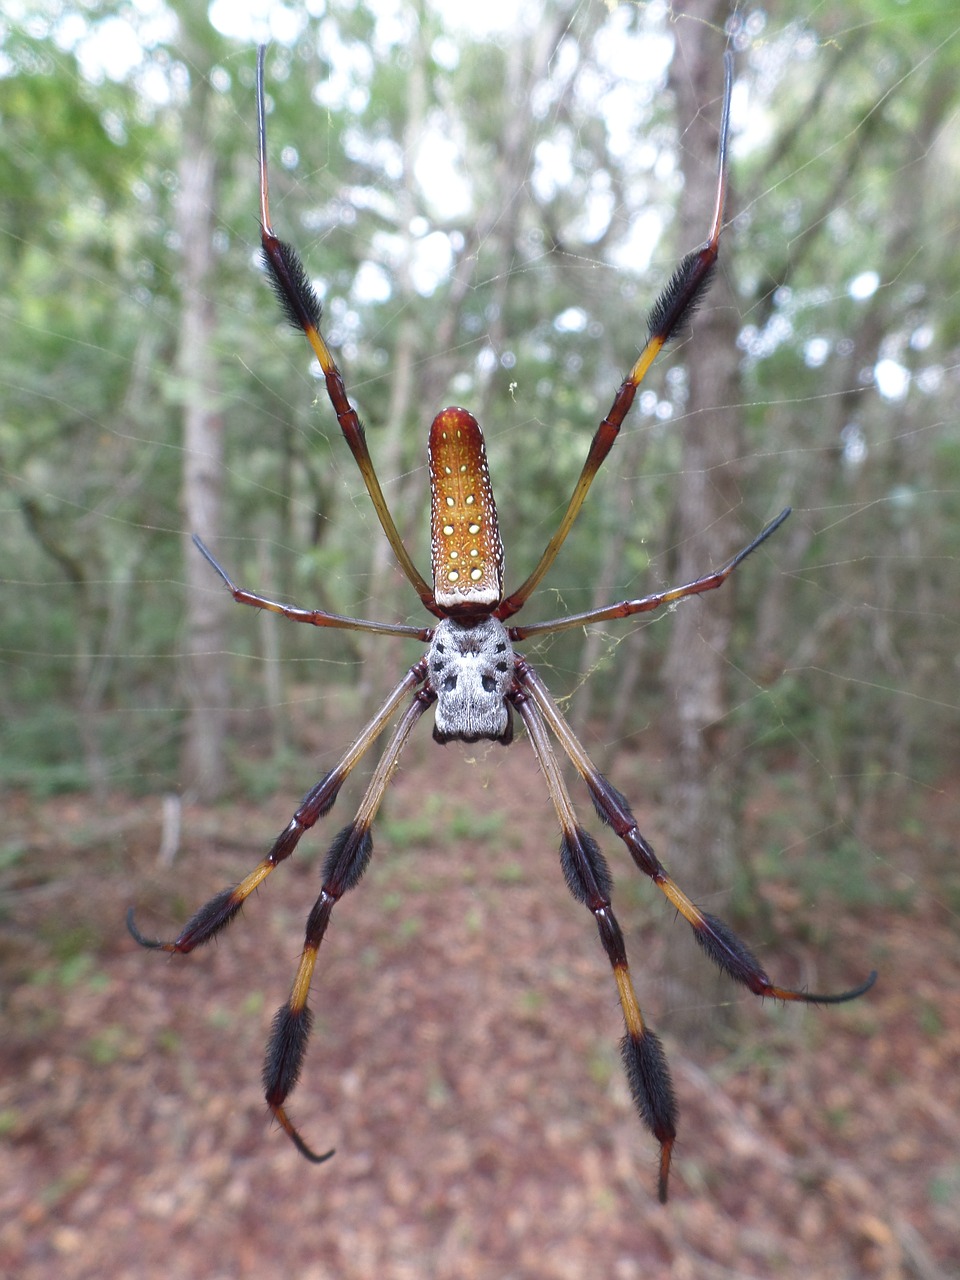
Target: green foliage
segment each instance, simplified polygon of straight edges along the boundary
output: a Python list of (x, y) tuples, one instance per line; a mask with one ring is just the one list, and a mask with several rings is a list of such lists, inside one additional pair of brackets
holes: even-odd
[[(0, 193), (5, 334), (0, 356), (0, 458), (10, 489), (0, 515), (5, 564), (0, 781), (52, 794), (81, 785), (170, 786), (187, 703), (181, 649), (184, 603), (181, 412), (188, 389), (174, 367), (181, 307), (174, 201), (182, 149), (182, 81), (211, 66), (207, 124), (220, 162), (215, 272), (217, 387), (226, 448), (222, 558), (238, 579), (269, 594), (341, 612), (406, 620), (418, 608), (378, 551), (380, 534), (299, 336), (284, 328), (253, 262), (256, 239), (252, 45), (229, 43), (184, 5), (179, 45), (146, 45), (136, 74), (95, 80), (45, 17), (6, 31), (7, 72), (0, 80)], [(951, 372), (960, 331), (956, 153), (948, 126), (957, 111), (957, 41), (950, 7), (890, 4), (808, 14), (806, 30), (768, 18), (763, 37), (741, 49), (736, 70), (749, 101), (737, 143), (723, 263), (741, 314), (743, 455), (735, 465), (747, 536), (782, 503), (795, 505), (793, 520), (740, 574), (730, 686), (735, 710), (724, 726), (768, 763), (788, 751), (803, 760), (801, 788), (823, 809), (865, 806), (894, 778), (934, 779), (956, 743), (954, 586), (960, 507), (960, 449)], [(684, 133), (666, 95), (610, 66), (610, 40), (660, 39), (657, 15), (642, 8), (549, 5), (502, 37), (475, 39), (449, 28), (429, 5), (389, 26), (363, 3), (332, 7), (290, 44), (272, 44), (268, 64), (273, 218), (322, 286), (327, 330), (365, 421), (386, 490), (421, 565), (426, 553), (425, 426), (438, 406), (463, 401), (483, 418), (501, 510), (511, 586), (534, 565), (573, 486), (591, 435), (643, 339), (644, 315), (673, 259), (674, 152)], [(642, 395), (531, 616), (588, 608), (601, 579), (611, 599), (640, 595), (672, 580), (672, 528), (687, 364), (697, 358), (695, 328)], [(597, 721), (623, 711), (623, 740), (652, 720), (669, 616), (615, 630), (588, 661)], [(373, 647), (349, 635), (278, 626), (285, 660), (328, 659), (310, 670), (323, 708), (326, 689), (403, 666), (399, 645), (364, 668)], [(238, 710), (262, 699), (259, 618), (240, 608), (230, 618), (227, 646)], [(562, 696), (583, 682), (582, 637), (572, 632), (541, 646), (548, 677)], [(624, 636), (642, 642), (642, 706), (622, 708)], [(270, 791), (286, 773), (286, 759), (245, 769), (239, 753), (232, 762), (244, 788)], [(386, 817), (387, 835), (400, 845), (430, 836), (435, 813), (408, 823)], [(898, 364), (911, 379), (902, 398), (882, 394), (874, 372), (882, 359)], [(634, 231), (649, 208), (665, 221), (648, 266)], [(456, 836), (502, 831), (498, 816), (472, 813)], [(447, 249), (447, 267), (417, 275), (428, 242)], [(92, 27), (122, 10), (104, 3), (84, 12)], [(873, 293), (850, 288), (869, 270), (879, 277)], [(151, 74), (171, 91), (166, 101), (146, 89)]]
[(417, 814), (409, 818), (399, 818), (386, 811), (381, 815), (378, 830), (378, 839), (400, 851), (435, 842), (440, 831), (444, 843), (455, 841), (488, 842), (499, 838), (503, 832), (505, 817), (501, 812), (481, 810), (462, 805), (450, 806), (443, 797), (435, 795), (426, 796)]
[(105, 1067), (130, 1055), (130, 1039), (128, 1027), (114, 1024), (100, 1030), (88, 1039), (84, 1047), (86, 1054), (97, 1066)]
[[(801, 890), (807, 903), (812, 904), (835, 901), (851, 911), (879, 905), (884, 899), (883, 891), (876, 878), (871, 857), (855, 840), (846, 839), (826, 845), (822, 849), (805, 851), (804, 857), (794, 862), (792, 879)], [(815, 915), (808, 917), (808, 927), (816, 941), (821, 944), (828, 940), (817, 928)]]
[(292, 748), (285, 748), (264, 759), (259, 752), (250, 751), (250, 743), (242, 743), (231, 754), (231, 763), (238, 787), (249, 801), (255, 803), (266, 799), (288, 786), (289, 779), (300, 774), (303, 766), (302, 755)]
[(946, 1209), (952, 1204), (956, 1203), (957, 1197), (960, 1192), (960, 1164), (955, 1163), (946, 1166), (935, 1175), (930, 1178), (928, 1194), (931, 1202)]

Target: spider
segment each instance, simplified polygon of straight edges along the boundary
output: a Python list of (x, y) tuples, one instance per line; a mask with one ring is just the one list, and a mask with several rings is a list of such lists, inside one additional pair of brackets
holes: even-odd
[(335, 904), (359, 882), (372, 854), (371, 828), (403, 747), (422, 714), (435, 707), (435, 742), (512, 742), (514, 711), (526, 729), (561, 827), (560, 863), (568, 889), (593, 915), (615, 979), (625, 1026), (620, 1055), (640, 1118), (660, 1145), (658, 1198), (665, 1203), (678, 1109), (662, 1044), (645, 1022), (634, 991), (623, 936), (611, 906), (612, 879), (603, 854), (574, 811), (551, 734), (585, 783), (597, 814), (623, 842), (637, 867), (651, 879), (690, 926), (701, 948), (725, 973), (760, 997), (831, 1005), (855, 999), (872, 987), (876, 972), (850, 991), (821, 995), (775, 986), (744, 942), (722, 920), (701, 910), (670, 877), (638, 827), (626, 799), (594, 766), (535, 669), (513, 646), (516, 642), (598, 622), (628, 618), (720, 587), (741, 563), (773, 534), (791, 512), (785, 509), (723, 567), (669, 590), (542, 622), (508, 626), (551, 567), (655, 357), (688, 319), (705, 292), (717, 260), (727, 184), (727, 139), (733, 69), (732, 53), (726, 52), (715, 208), (707, 241), (684, 258), (651, 311), (647, 340), (597, 430), (565, 514), (530, 576), (509, 595), (503, 590), (503, 551), (481, 429), (468, 410), (449, 406), (435, 416), (429, 433), (432, 587), (415, 568), (383, 497), (359, 418), (321, 331), (321, 307), (297, 253), (274, 234), (269, 213), (264, 90), (264, 46), (256, 62), (262, 256), (285, 316), (305, 334), (322, 369), (330, 401), (396, 560), (436, 623), (425, 627), (359, 619), (282, 604), (237, 586), (197, 536), (192, 539), (237, 601), (309, 625), (415, 638), (428, 645), (331, 770), (310, 790), (263, 860), (240, 883), (223, 890), (198, 910), (173, 942), (145, 938), (128, 912), (127, 925), (138, 944), (183, 955), (217, 936), (276, 867), (293, 853), (303, 835), (331, 809), (346, 778), (403, 707), (354, 817), (333, 839), (322, 868), (322, 888), (307, 920), (303, 949), (290, 995), (273, 1020), (263, 1070), (266, 1103), (301, 1155), (320, 1164), (335, 1152), (314, 1153), (288, 1115), (286, 1102), (298, 1079), (312, 1022), (307, 1000), (316, 961)]

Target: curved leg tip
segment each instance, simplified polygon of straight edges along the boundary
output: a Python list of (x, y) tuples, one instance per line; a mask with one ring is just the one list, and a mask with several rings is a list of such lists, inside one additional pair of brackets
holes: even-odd
[(149, 938), (141, 933), (135, 922), (135, 910), (131, 905), (126, 914), (126, 925), (129, 933), (138, 944), (146, 948), (169, 951), (173, 949), (172, 944), (165, 943), (158, 939)]
[(268, 1104), (276, 1119), (301, 1155), (310, 1162), (316, 1164), (322, 1164), (335, 1155), (335, 1149), (331, 1149), (323, 1154), (318, 1154), (310, 1147), (306, 1143), (287, 1115), (282, 1105), (278, 1104)]
[(857, 999), (869, 991), (878, 979), (878, 971), (872, 970), (863, 983), (847, 991), (836, 993), (814, 993), (803, 990), (793, 990), (776, 987), (769, 983), (766, 989), (756, 991), (762, 997), (771, 997), (785, 1002), (792, 1001), (815, 1005), (844, 1003)]

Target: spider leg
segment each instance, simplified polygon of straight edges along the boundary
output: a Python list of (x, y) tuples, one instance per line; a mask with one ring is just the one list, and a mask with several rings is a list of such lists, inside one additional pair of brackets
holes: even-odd
[(275, 235), (270, 221), (266, 137), (264, 82), (265, 45), (258, 48), (257, 75), (258, 146), (261, 202), (261, 233), (262, 255), (278, 299), (288, 320), (303, 331), (319, 363), (324, 376), (327, 392), (342, 432), (352, 453), (382, 528), (402, 570), (429, 612), (437, 613), (433, 592), (413, 563), (392, 517), (375, 471), (358, 414), (348, 397), (342, 375), (320, 330), (321, 305), (297, 252)]
[(660, 1202), (666, 1202), (671, 1155), (676, 1133), (677, 1109), (665, 1054), (657, 1036), (645, 1025), (632, 983), (623, 936), (610, 904), (612, 881), (605, 859), (594, 839), (577, 820), (544, 720), (535, 701), (521, 692), (511, 697), (523, 720), (542, 771), (561, 826), (561, 863), (565, 880), (573, 896), (594, 914), (602, 944), (613, 969), (626, 1030), (621, 1046), (621, 1054), (634, 1101), (643, 1122), (660, 1144), (658, 1191)]
[(633, 367), (618, 389), (606, 418), (599, 424), (564, 516), (533, 571), (517, 590), (505, 599), (496, 611), (496, 616), (503, 622), (523, 606), (552, 565), (580, 510), (595, 476), (612, 448), (641, 383), (657, 356), (670, 339), (678, 336), (705, 294), (717, 262), (727, 187), (727, 144), (733, 75), (733, 57), (729, 49), (724, 56), (725, 77), (718, 157), (718, 174), (714, 215), (708, 238), (702, 246), (685, 256), (652, 308), (648, 322), (648, 337)]
[(511, 641), (523, 640), (532, 635), (552, 634), (569, 628), (609, 620), (625, 618), (639, 613), (652, 611), (686, 597), (696, 595), (720, 587), (747, 556), (755, 550), (780, 527), (790, 514), (792, 509), (786, 508), (762, 530), (760, 534), (721, 568), (684, 585), (666, 591), (552, 620), (508, 628)]
[(599, 817), (612, 828), (626, 846), (636, 864), (657, 886), (692, 928), (698, 944), (723, 972), (759, 996), (815, 1004), (843, 1003), (863, 995), (875, 982), (877, 975), (875, 970), (857, 987), (840, 993), (818, 994), (775, 986), (747, 946), (725, 922), (699, 908), (673, 881), (640, 831), (626, 800), (596, 768), (567, 724), (545, 686), (535, 671), (520, 658), (516, 665), (516, 678), (520, 687), (529, 693), (546, 722), (588, 787)]
[(402, 624), (382, 623), (334, 614), (319, 610), (309, 610), (276, 602), (257, 594), (237, 587), (227, 573), (198, 536), (193, 534), (193, 543), (222, 579), (236, 602), (274, 612), (294, 621), (321, 627), (329, 627), (373, 633), (408, 636), (427, 642), (431, 638), (432, 629)]
[(280, 1008), (274, 1018), (265, 1058), (262, 1077), (267, 1102), (277, 1120), (302, 1154), (316, 1164), (333, 1156), (333, 1150), (318, 1156), (304, 1141), (286, 1113), (284, 1102), (298, 1081), (312, 1020), (307, 1001), (319, 949), (336, 902), (360, 881), (374, 848), (370, 829), (408, 736), (419, 718), (437, 696), (429, 689), (423, 689), (415, 696), (400, 721), (373, 774), (353, 821), (341, 830), (332, 842), (324, 863), (322, 889), (308, 917), (302, 953), (288, 1001)]
[(383, 730), (404, 698), (427, 678), (426, 658), (408, 671), (338, 762), (306, 795), (287, 826), (279, 835), (268, 853), (251, 873), (238, 884), (222, 890), (196, 912), (173, 942), (147, 938), (136, 927), (132, 906), (127, 913), (127, 927), (134, 939), (142, 946), (171, 953), (185, 954), (209, 941), (230, 924), (252, 892), (259, 887), (276, 866), (292, 854), (304, 833), (331, 809), (346, 778)]

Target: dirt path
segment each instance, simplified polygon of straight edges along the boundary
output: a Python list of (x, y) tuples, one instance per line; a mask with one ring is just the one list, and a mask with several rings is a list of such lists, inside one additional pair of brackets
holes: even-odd
[[(655, 1203), (655, 1147), (635, 1118), (618, 1062), (619, 1015), (611, 977), (588, 914), (570, 899), (557, 868), (555, 827), (545, 801), (525, 816), (515, 795), (542, 791), (526, 752), (485, 755), (472, 766), (457, 748), (413, 752), (381, 825), (374, 864), (364, 882), (338, 906), (314, 984), (315, 1029), (302, 1080), (289, 1108), (309, 1142), (338, 1149), (331, 1163), (311, 1168), (267, 1122), (258, 1079), (269, 1019), (289, 988), (325, 842), (317, 840), (272, 877), (218, 944), (185, 959), (140, 951), (122, 928), (125, 906), (135, 901), (143, 928), (171, 934), (201, 900), (253, 867), (292, 808), (280, 795), (255, 808), (186, 814), (184, 847), (172, 872), (155, 871), (158, 802), (118, 798), (106, 809), (81, 798), (11, 806), (6, 835), (29, 846), (10, 874), (0, 938), (4, 971), (0, 1175), (0, 1272), (23, 1279), (287, 1277), (309, 1280), (550, 1280), (748, 1277), (843, 1278), (960, 1275), (960, 956), (942, 890), (916, 882), (901, 903), (851, 913), (836, 903), (823, 906), (834, 976), (876, 964), (882, 976), (870, 998), (839, 1010), (773, 1009), (737, 993), (746, 1038), (694, 1061), (672, 1037), (663, 979), (669, 967), (673, 917), (610, 848), (639, 992), (673, 1062), (682, 1120), (669, 1207)], [(413, 805), (420, 788), (451, 795), (466, 778), (469, 810), (457, 820)], [(752, 936), (771, 969), (789, 978), (807, 944), (777, 934), (782, 952)], [(773, 908), (777, 931), (802, 922)], [(943, 814), (943, 839), (952, 839), (957, 813)]]

